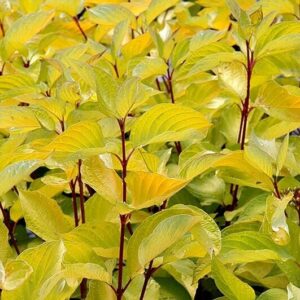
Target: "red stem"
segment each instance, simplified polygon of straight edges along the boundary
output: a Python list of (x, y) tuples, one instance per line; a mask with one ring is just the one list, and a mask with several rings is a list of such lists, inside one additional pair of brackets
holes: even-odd
[(149, 266), (147, 270), (144, 275), (145, 277), (142, 289), (139, 300), (143, 300), (145, 295), (147, 286), (149, 281), (151, 277), (160, 267), (160, 266), (154, 268), (153, 265), (153, 260), (151, 260), (149, 264)]
[(20, 251), (18, 247), (17, 242), (14, 236), (14, 228), (13, 224), (12, 224), (10, 219), (9, 212), (3, 208), (2, 204), (0, 200), (0, 209), (2, 213), (3, 217), (4, 223), (6, 226), (7, 227), (10, 238), (11, 243), (15, 249), (16, 252), (19, 256), (20, 252)]
[(76, 197), (76, 181), (71, 180), (69, 184), (72, 194), (72, 201), (74, 217), (75, 227), (77, 227), (79, 223), (78, 211)]
[(0, 72), (0, 76), (2, 76), (4, 71), (4, 68), (6, 63), (4, 62), (1, 68)]
[(143, 300), (144, 298), (147, 286), (148, 283), (151, 277), (152, 271), (153, 260), (151, 260), (149, 264), (148, 270), (146, 271), (145, 276), (144, 282), (141, 293), (139, 300)]
[(86, 34), (81, 26), (78, 18), (76, 17), (78, 16), (74, 16), (73, 19), (76, 25), (80, 31), (82, 35), (83, 36), (85, 41), (89, 40), (88, 39)]
[[(121, 227), (120, 232), (120, 246), (119, 250), (118, 269), (118, 286), (116, 292), (117, 300), (121, 300), (122, 299), (125, 288), (123, 288), (123, 272), (124, 256), (125, 234), (126, 225), (129, 215), (120, 215), (120, 223)], [(122, 199), (124, 203), (127, 201), (127, 187), (126, 180), (128, 160), (129, 160), (133, 152), (132, 150), (128, 157), (126, 155), (126, 138), (125, 134), (126, 134), (125, 128), (126, 118), (118, 120), (118, 122), (121, 134), (122, 152), (121, 164), (122, 166)], [(127, 288), (130, 283), (125, 287)]]
[(5, 36), (5, 32), (3, 24), (1, 20), (0, 21), (0, 30), (2, 34), (2, 38), (3, 37)]
[[(253, 69), (255, 65), (254, 54), (254, 53), (250, 48), (250, 46), (249, 41), (246, 41), (247, 61), (246, 69), (247, 75), (247, 80), (246, 95), (244, 101), (242, 101), (241, 117), (239, 130), (238, 137), (238, 144), (240, 144), (240, 149), (243, 150), (245, 145), (246, 136), (248, 119), (249, 114), (251, 110), (250, 103), (250, 98), (251, 80)], [(238, 201), (237, 197), (239, 186), (237, 185), (233, 185), (232, 183), (230, 190), (231, 190), (232, 198), (232, 204), (228, 206), (228, 210), (232, 211), (233, 210), (237, 207)]]
[(80, 159), (79, 158), (78, 165), (78, 181), (79, 189), (80, 201), (81, 219), (81, 223), (84, 224), (85, 222), (85, 213), (84, 202), (85, 202), (83, 190), (83, 184), (82, 180), (81, 171), (82, 160)]
[(278, 187), (277, 178), (275, 178), (273, 182), (274, 189), (274, 193), (277, 198), (280, 199), (281, 199), (281, 195)]
[[(175, 98), (174, 94), (172, 78), (174, 70), (172, 72), (170, 68), (170, 63), (168, 60), (167, 65), (168, 63), (167, 75), (165, 76), (163, 76), (164, 83), (166, 87), (167, 91), (170, 96), (171, 102), (173, 104), (175, 104)], [(182, 147), (180, 141), (176, 141), (175, 143), (175, 147), (178, 155), (182, 152)]]
[[(79, 158), (78, 165), (78, 173), (77, 180), (79, 187), (80, 204), (81, 218), (81, 223), (84, 224), (86, 220), (85, 217), (85, 212), (84, 201), (85, 203), (84, 194), (83, 184), (82, 180), (81, 171), (82, 160), (80, 159)], [(85, 278), (83, 278), (81, 283), (80, 285), (80, 289), (81, 299), (85, 299), (87, 295), (87, 279)]]

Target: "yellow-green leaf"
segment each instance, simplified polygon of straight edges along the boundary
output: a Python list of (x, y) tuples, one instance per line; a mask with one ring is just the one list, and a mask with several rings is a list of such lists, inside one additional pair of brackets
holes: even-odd
[(88, 10), (88, 16), (89, 20), (97, 24), (112, 26), (113, 26), (125, 20), (129, 20), (130, 23), (134, 22), (135, 18), (134, 14), (129, 10), (126, 8), (120, 5), (114, 4), (103, 4), (94, 7)]
[[(18, 260), (11, 260), (6, 263), (4, 273), (5, 271), (5, 275), (2, 284), (0, 279), (0, 288), (4, 290), (13, 290), (17, 288), (19, 286), (29, 277), (33, 270), (32, 268), (26, 261), (17, 259)], [(0, 264), (1, 266), (1, 262), (0, 260)]]
[(47, 241), (56, 240), (60, 239), (61, 235), (72, 230), (72, 226), (69, 222), (66, 217), (62, 212), (59, 206), (56, 201), (41, 194), (41, 193), (33, 191), (20, 191), (20, 199), (23, 212), (27, 227), (29, 229), (43, 239)]
[(289, 135), (286, 135), (280, 146), (277, 158), (276, 167), (276, 176), (280, 175), (279, 174), (279, 173), (283, 167), (284, 164), (288, 153), (289, 137)]
[(29, 175), (35, 170), (42, 165), (40, 160), (22, 160), (22, 161), (11, 164), (5, 167), (0, 173), (2, 180), (0, 188), (0, 195), (2, 195), (9, 191), (12, 187), (19, 183), (23, 180), (28, 180)]
[(218, 258), (214, 257), (212, 263), (212, 275), (218, 288), (228, 299), (233, 300), (255, 300), (255, 293), (253, 289), (247, 284), (242, 281), (224, 266)]
[(99, 148), (104, 147), (104, 144), (102, 132), (100, 126), (95, 122), (83, 121), (72, 125), (63, 132), (63, 133), (59, 135), (48, 145), (43, 148), (43, 150), (48, 151), (64, 152), (69, 153), (74, 153), (81, 150), (85, 150), (93, 148)]
[(162, 13), (171, 7), (175, 5), (180, 1), (178, 0), (161, 1), (159, 0), (152, 0), (148, 8), (145, 13), (146, 17), (146, 22), (149, 24), (157, 17)]
[(22, 49), (27, 41), (28, 41), (43, 29), (47, 26), (50, 21), (54, 16), (54, 11), (42, 11), (26, 15), (18, 19), (10, 27), (5, 36), (4, 40), (4, 44), (7, 56), (10, 56), (14, 51)]
[(156, 205), (162, 204), (162, 202), (170, 197), (185, 186), (187, 183), (187, 181), (173, 178), (169, 178), (165, 176), (156, 173), (136, 172), (130, 172), (126, 177), (127, 186), (129, 190), (131, 205), (136, 209), (140, 209)]
[(84, 6), (84, 0), (66, 0), (62, 1), (58, 0), (47, 0), (46, 3), (46, 5), (56, 9), (56, 10), (64, 12), (72, 16), (75, 16), (83, 10)]
[(39, 296), (41, 288), (44, 282), (50, 277), (56, 273), (61, 270), (62, 261), (65, 251), (65, 249), (62, 242), (58, 241), (43, 243), (42, 245), (27, 249), (19, 255), (18, 259), (22, 260), (32, 267), (33, 271), (27, 279), (19, 286), (15, 289), (10, 291), (3, 291), (1, 295), (3, 299), (10, 300), (25, 300), (40, 299)]
[(201, 113), (190, 108), (178, 105), (163, 103), (154, 106), (137, 120), (132, 127), (130, 139), (135, 147), (155, 143), (162, 143), (170, 141), (178, 141), (195, 138), (196, 139), (202, 138), (209, 127), (210, 124)]
[(1, 246), (0, 251), (0, 262), (5, 263), (8, 258), (12, 255), (12, 250), (9, 244), (8, 236), (8, 232), (7, 228), (1, 220), (0, 225), (0, 242)]
[(82, 170), (83, 181), (92, 187), (96, 190), (98, 194), (108, 201), (114, 204), (117, 202), (122, 202), (122, 183), (121, 179), (115, 171), (115, 170), (107, 168), (102, 160), (97, 157), (93, 157), (83, 161)]

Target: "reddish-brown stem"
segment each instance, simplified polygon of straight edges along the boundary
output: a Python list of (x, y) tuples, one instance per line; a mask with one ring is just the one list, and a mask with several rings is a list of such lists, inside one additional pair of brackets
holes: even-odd
[(73, 19), (76, 25), (80, 31), (82, 35), (83, 36), (85, 41), (89, 40), (88, 39), (86, 34), (80, 24), (79, 20), (77, 16), (74, 16)]
[(173, 71), (170, 70), (170, 67), (168, 63), (169, 68), (168, 66), (167, 73), (167, 80), (169, 89), (169, 93), (170, 95), (171, 101), (174, 105), (175, 102), (175, 98), (174, 95), (173, 86), (172, 79)]
[(144, 281), (142, 289), (140, 296), (140, 298), (138, 299), (143, 300), (144, 298), (147, 286), (148, 283), (151, 277), (152, 272), (153, 260), (151, 260), (149, 264), (149, 266), (147, 270), (144, 275)]
[(122, 288), (123, 280), (123, 268), (124, 252), (125, 232), (127, 217), (126, 215), (120, 215), (120, 222), (121, 226), (120, 233), (120, 242), (119, 251), (118, 270), (118, 280), (117, 295), (117, 300), (121, 300), (123, 295), (123, 286)]
[(80, 292), (81, 298), (82, 300), (86, 299), (87, 295), (87, 279), (85, 278), (83, 278), (81, 283), (80, 286)]
[(3, 38), (5, 36), (5, 32), (3, 24), (1, 20), (0, 21), (0, 30)]
[(82, 160), (80, 159), (79, 158), (78, 165), (78, 178), (77, 176), (79, 189), (80, 203), (81, 219), (81, 223), (84, 224), (85, 222), (85, 214), (84, 201), (85, 203), (84, 194), (83, 184), (82, 180), (81, 171)]
[[(77, 180), (79, 188), (80, 205), (81, 219), (81, 223), (84, 224), (86, 220), (85, 219), (85, 212), (84, 201), (85, 203), (84, 194), (83, 184), (82, 180), (81, 171), (82, 160), (80, 159), (79, 158), (78, 165), (78, 173)], [(80, 285), (80, 289), (81, 299), (85, 299), (87, 295), (87, 279), (85, 278), (84, 277)]]
[(165, 76), (162, 76), (163, 81), (166, 88), (167, 93), (169, 94), (170, 92), (168, 83)]
[[(254, 54), (250, 47), (249, 41), (246, 41), (246, 49), (247, 63), (245, 66), (247, 75), (247, 79), (246, 94), (245, 98), (242, 102), (241, 100), (242, 105), (241, 112), (241, 117), (239, 130), (238, 137), (238, 144), (240, 144), (240, 149), (243, 150), (245, 145), (246, 136), (247, 130), (248, 116), (252, 109), (250, 106), (250, 98), (251, 80), (253, 69), (255, 65)], [(237, 207), (238, 201), (237, 196), (239, 187), (238, 185), (234, 185), (232, 184), (230, 190), (231, 188), (232, 200), (232, 204), (228, 206), (228, 210), (232, 211)]]
[(59, 122), (61, 127), (61, 131), (64, 132), (65, 130), (65, 126), (63, 118), (61, 121), (59, 118)]
[(9, 212), (6, 210), (4, 208), (1, 202), (0, 203), (0, 209), (2, 213), (3, 217), (3, 219), (4, 223), (8, 230), (8, 232), (10, 239), (11, 243), (15, 249), (16, 252), (19, 256), (20, 252), (20, 251), (18, 247), (17, 242), (14, 235), (14, 228), (13, 224), (12, 224), (10, 219)]
[(160, 267), (161, 266), (155, 267), (153, 267), (153, 260), (151, 260), (149, 264), (149, 266), (147, 270), (144, 274), (144, 281), (142, 289), (139, 300), (143, 300), (145, 295), (148, 283), (151, 277)]
[(181, 143), (178, 141), (176, 142), (175, 143), (175, 147), (178, 155), (180, 155), (180, 154), (182, 151)]
[(121, 161), (122, 167), (122, 176), (123, 198), (123, 202), (126, 202), (127, 196), (127, 192), (126, 190), (127, 188), (125, 179), (127, 174), (127, 163), (128, 163), (126, 155), (126, 146), (125, 127), (125, 119), (121, 119), (123, 120), (118, 120), (119, 125), (121, 134), (122, 152), (122, 163)]
[(114, 69), (117, 77), (119, 78), (119, 73), (118, 68), (116, 62), (113, 66)]
[(6, 63), (4, 62), (1, 68), (0, 72), (0, 76), (2, 76), (4, 71), (4, 68)]
[[(167, 65), (168, 63), (167, 75), (165, 76), (163, 76), (165, 86), (166, 86), (167, 91), (170, 96), (171, 103), (174, 104), (175, 104), (175, 99), (173, 85), (172, 78), (173, 80), (173, 74), (174, 70), (171, 70), (170, 62), (168, 60)], [(182, 147), (180, 142), (178, 141), (175, 142), (175, 146), (178, 156), (182, 151)]]
[(281, 199), (281, 195), (278, 187), (277, 179), (276, 177), (273, 181), (274, 192), (275, 196), (279, 199)]
[[(124, 256), (125, 234), (126, 225), (129, 215), (120, 215), (120, 244), (119, 248), (118, 271), (118, 285), (116, 291), (117, 300), (121, 300), (123, 296), (125, 289), (123, 289), (123, 272)], [(126, 118), (122, 119), (119, 119), (118, 122), (120, 130), (121, 135), (122, 153), (121, 161), (122, 169), (122, 199), (125, 204), (127, 200), (127, 187), (126, 182), (127, 168), (128, 162), (133, 152), (133, 149), (127, 158), (126, 153), (126, 129), (125, 131)]]
[(127, 223), (127, 229), (131, 236), (133, 234), (133, 230), (132, 227), (130, 223)]
[(157, 77), (155, 80), (158, 90), (161, 91), (161, 87), (158, 79)]
[(247, 57), (247, 66), (246, 70), (247, 74), (247, 79), (246, 96), (243, 102), (243, 107), (241, 112), (242, 116), (241, 117), (243, 121), (242, 132), (239, 143), (242, 151), (244, 148), (246, 136), (247, 125), (249, 113), (251, 109), (250, 106), (250, 96), (251, 80), (253, 69), (255, 64), (253, 51), (250, 48), (250, 46), (248, 41), (246, 41)]
[(76, 181), (71, 180), (69, 184), (71, 190), (72, 196), (72, 203), (73, 207), (74, 219), (75, 227), (77, 227), (79, 223), (78, 211), (76, 197)]

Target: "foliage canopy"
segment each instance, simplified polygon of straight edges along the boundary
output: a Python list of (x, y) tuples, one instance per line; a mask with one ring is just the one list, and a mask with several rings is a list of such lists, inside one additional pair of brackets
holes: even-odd
[(298, 0), (193, 0), (188, 1), (170, 0), (113, 1), (91, 0), (0, 0), (0, 204), (1, 212), (0, 233), (0, 299), (5, 300), (62, 300), (67, 299), (110, 300), (161, 299), (300, 300), (300, 127), (300, 5)]

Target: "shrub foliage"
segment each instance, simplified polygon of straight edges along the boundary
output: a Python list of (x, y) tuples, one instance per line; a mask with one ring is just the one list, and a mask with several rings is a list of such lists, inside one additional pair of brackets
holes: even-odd
[(189, 1), (169, 0), (113, 1), (91, 0), (0, 0), (0, 206), (1, 210), (0, 235), (0, 276), (1, 300), (127, 299), (163, 299), (186, 300), (190, 299), (267, 300), (300, 299), (300, 142), (299, 138), (300, 116), (300, 16), (298, 0), (199, 0)]

